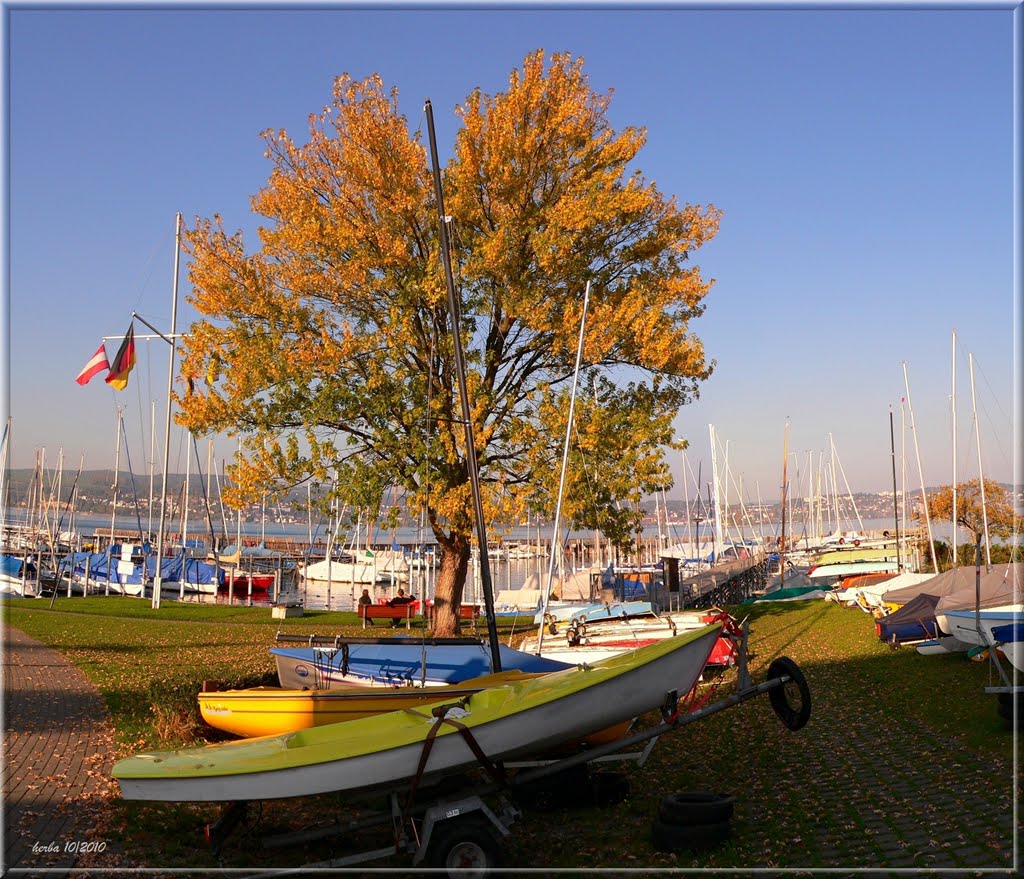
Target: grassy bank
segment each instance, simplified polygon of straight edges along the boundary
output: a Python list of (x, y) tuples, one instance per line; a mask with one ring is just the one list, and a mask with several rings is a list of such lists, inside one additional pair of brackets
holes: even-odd
[[(555, 814), (527, 810), (505, 846), (509, 863), (522, 867), (761, 867), (882, 866), (895, 850), (906, 850), (912, 867), (926, 863), (929, 840), (917, 844), (916, 828), (934, 826), (939, 809), (945, 821), (959, 822), (958, 812), (944, 813), (953, 783), (960, 803), (973, 798), (995, 810), (993, 789), (975, 789), (990, 766), (1008, 778), (1014, 740), (998, 720), (993, 697), (982, 692), (990, 682), (988, 667), (956, 655), (925, 657), (908, 648), (893, 651), (876, 640), (871, 619), (861, 612), (818, 601), (751, 608), (752, 676), (760, 681), (773, 658), (784, 654), (799, 662), (811, 688), (814, 708), (810, 722), (801, 732), (788, 732), (762, 697), (661, 738), (645, 765), (625, 764), (633, 792), (625, 802), (602, 810), (563, 808)], [(57, 599), (52, 610), (42, 601), (6, 602), (3, 615), (17, 628), (59, 650), (84, 671), (106, 697), (116, 730), (118, 755), (218, 738), (199, 719), (194, 698), (203, 680), (216, 679), (237, 687), (272, 682), (275, 668), (267, 650), (278, 630), (299, 634), (364, 634), (353, 613), (321, 612), (290, 620), (272, 620), (269, 609), (165, 604), (158, 612), (136, 598)], [(150, 867), (216, 866), (198, 831), (219, 812), (213, 805), (129, 804), (114, 798), (109, 807), (107, 836), (118, 843), (127, 862)], [(661, 798), (674, 790), (720, 790), (737, 796), (733, 841), (700, 857), (654, 852), (649, 828)], [(331, 844), (261, 852), (254, 836), (330, 820), (344, 806), (334, 797), (265, 803), (257, 830), (235, 834), (223, 853), (227, 867), (299, 863), (337, 855)], [(965, 819), (955, 830), (963, 845), (999, 857), (1002, 835)], [(954, 784), (942, 763), (952, 760), (969, 767), (972, 774)], [(348, 840), (348, 850), (377, 846), (378, 839)], [(501, 639), (521, 635), (504, 619)], [(967, 856), (949, 854), (955, 867)]]

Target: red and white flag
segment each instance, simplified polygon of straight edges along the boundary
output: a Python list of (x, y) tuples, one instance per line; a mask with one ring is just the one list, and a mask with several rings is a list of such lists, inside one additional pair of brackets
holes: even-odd
[(102, 343), (100, 346), (77, 376), (75, 381), (79, 384), (84, 386), (96, 375), (110, 368), (107, 358), (104, 345)]

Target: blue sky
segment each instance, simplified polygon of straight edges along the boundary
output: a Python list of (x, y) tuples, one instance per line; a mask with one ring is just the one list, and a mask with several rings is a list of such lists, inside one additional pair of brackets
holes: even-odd
[[(978, 419), (986, 477), (1011, 481), (1014, 450), (1014, 291), (1013, 9), (899, 9), (876, 5), (850, 9), (490, 8), (201, 7), (92, 9), (6, 6), (6, 294), (8, 298), (4, 405), (14, 417), (12, 464), (27, 467), (44, 446), (49, 467), (62, 447), (68, 468), (113, 466), (117, 405), (124, 407), (133, 471), (148, 472), (150, 416), (155, 403), (159, 462), (168, 360), (165, 342), (139, 342), (139, 362), (126, 391), (117, 394), (98, 378), (82, 389), (73, 379), (104, 336), (124, 333), (133, 309), (163, 331), (170, 325), (175, 212), (189, 223), (217, 212), (255, 246), (249, 199), (268, 179), (260, 131), (278, 127), (303, 140), (308, 115), (329, 104), (333, 79), (345, 71), (358, 78), (377, 72), (398, 90), (411, 128), (423, 127), (423, 99), (432, 99), (441, 152), (449, 151), (457, 127), (453, 109), (475, 88), (498, 93), (526, 54), (538, 48), (581, 55), (595, 91), (613, 90), (611, 124), (645, 126), (649, 139), (635, 166), (680, 202), (713, 203), (724, 212), (720, 233), (694, 260), (715, 283), (704, 316), (692, 325), (718, 366), (696, 403), (679, 412), (678, 434), (690, 440), (689, 462), (710, 473), (709, 428), (713, 423), (734, 478), (749, 498), (779, 497), (785, 425), (789, 421), (790, 476), (829, 454), (831, 433), (845, 478), (856, 491), (890, 489), (889, 410), (894, 406), (897, 455), (905, 445), (908, 490), (920, 487), (908, 412), (901, 410), (906, 362), (922, 469), (927, 484), (949, 483), (953, 475), (952, 334), (956, 330), (956, 473), (961, 480), (979, 472), (967, 355), (974, 355)], [(194, 320), (183, 262), (178, 317), (179, 329)], [(184, 471), (183, 442), (173, 435), (171, 470)]]

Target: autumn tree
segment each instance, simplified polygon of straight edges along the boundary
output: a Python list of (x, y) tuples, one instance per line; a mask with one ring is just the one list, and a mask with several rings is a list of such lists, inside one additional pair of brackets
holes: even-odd
[[(956, 520), (959, 527), (972, 535), (973, 543), (984, 542), (986, 518), (988, 525), (988, 532), (991, 537), (1008, 538), (1019, 528), (1019, 517), (1015, 516), (1010, 494), (1001, 484), (985, 479), (984, 484), (984, 508), (982, 501), (982, 481), (976, 478), (956, 485)], [(944, 521), (953, 522), (953, 484), (942, 486), (927, 496), (929, 515), (932, 522)], [(918, 519), (924, 521), (923, 511), (916, 514)]]
[[(335, 486), (336, 497), (356, 508), (378, 506), (392, 488), (400, 491), (413, 515), (424, 512), (443, 555), (436, 587), (437, 632), (454, 634), (473, 540), (473, 515), (432, 177), (422, 138), (399, 112), (397, 89), (386, 90), (379, 75), (357, 82), (345, 74), (335, 81), (332, 104), (310, 119), (308, 140), (298, 145), (283, 131), (263, 133), (273, 173), (251, 204), (262, 220), (258, 251), (248, 252), (241, 233), (228, 234), (220, 217), (198, 219), (187, 234), (193, 303), (202, 315), (183, 341), (181, 422), (195, 432), (223, 431), (240, 436), (244, 449), (231, 471), (238, 501), (309, 479)], [(485, 512), (489, 523), (517, 522), (528, 511), (553, 514), (586, 281), (592, 285), (564, 511), (568, 522), (596, 525), (625, 543), (636, 524), (638, 497), (671, 483), (663, 448), (680, 446), (671, 421), (713, 369), (688, 324), (702, 313), (709, 286), (689, 256), (717, 232), (719, 213), (713, 206), (680, 206), (632, 167), (647, 137), (641, 128), (612, 129), (607, 114), (611, 95), (591, 90), (580, 59), (536, 51), (511, 73), (507, 91), (491, 96), (475, 90), (455, 112), (462, 123), (442, 178)]]

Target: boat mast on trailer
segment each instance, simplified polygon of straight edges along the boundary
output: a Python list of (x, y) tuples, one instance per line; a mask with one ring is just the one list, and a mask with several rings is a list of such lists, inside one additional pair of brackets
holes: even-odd
[(464, 359), (460, 331), (459, 309), (456, 297), (450, 256), (440, 168), (438, 160), (431, 102), (427, 99), (424, 106), (429, 138), (435, 194), (439, 218), (440, 244), (448, 297), (448, 306), (453, 338), (453, 349), (465, 435), (467, 469), (471, 485), (479, 548), (481, 583), (484, 598), (492, 672), (496, 673), (502, 671), (497, 636), (492, 584), (487, 549), (486, 527), (481, 495), (471, 408), (469, 402)]

